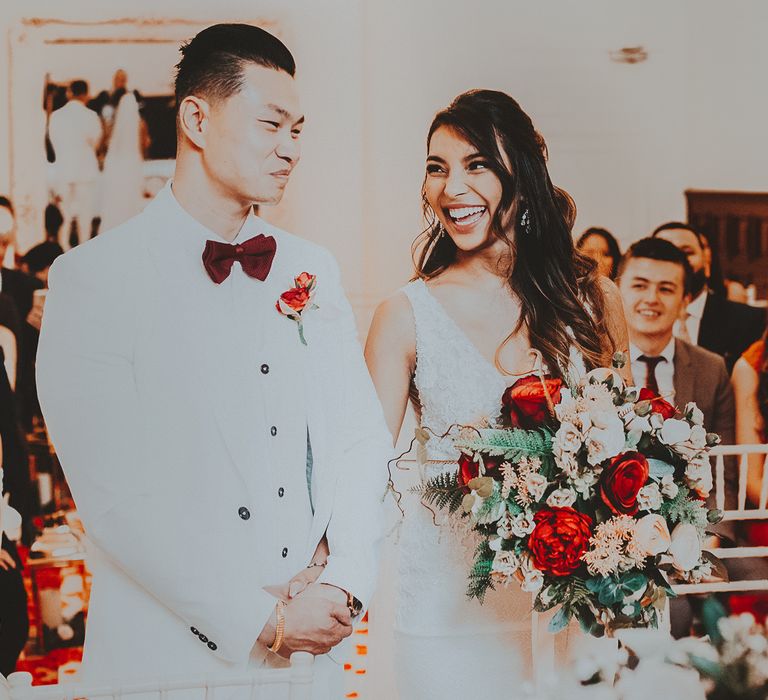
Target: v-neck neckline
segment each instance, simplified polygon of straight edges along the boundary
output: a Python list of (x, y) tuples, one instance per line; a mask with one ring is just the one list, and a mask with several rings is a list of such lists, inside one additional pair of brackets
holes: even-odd
[[(484, 355), (466, 332), (450, 314), (443, 305), (431, 291), (426, 283), (422, 278), (416, 281), (423, 286), (425, 292), (439, 312), (452, 327), (455, 332), (482, 362), (491, 370), (506, 384), (510, 385), (521, 378), (535, 374), (540, 370), (535, 367), (530, 371), (519, 374), (504, 374)], [(546, 366), (541, 367), (545, 375), (547, 372)]]

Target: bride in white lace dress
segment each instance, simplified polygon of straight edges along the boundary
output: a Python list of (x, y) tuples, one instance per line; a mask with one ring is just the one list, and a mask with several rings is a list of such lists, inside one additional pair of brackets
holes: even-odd
[[(440, 436), (453, 424), (495, 423), (504, 390), (518, 378), (536, 370), (534, 358), (543, 358), (545, 371), (563, 377), (580, 375), (590, 367), (608, 364), (613, 351), (628, 347), (621, 302), (613, 283), (598, 277), (593, 265), (574, 252), (570, 231), (574, 212), (571, 198), (551, 184), (545, 162), (545, 145), (525, 113), (510, 96), (495, 91), (475, 91), (463, 94), (435, 117), (428, 136), (428, 153), (423, 195), (428, 227), (419, 248), (416, 279), (378, 307), (368, 339), (366, 357), (393, 435), (398, 435), (409, 399), (414, 404), (421, 425)], [(473, 537), (460, 538), (413, 495), (405, 492), (402, 503), (405, 514), (400, 531), (394, 666), (401, 700), (445, 700), (490, 697), (514, 698), (521, 681), (531, 677), (531, 595), (513, 587), (489, 592), (483, 605), (466, 598), (467, 576), (473, 555)], [(455, 469), (456, 453), (448, 441), (432, 438), (427, 444), (426, 477), (438, 470)]]

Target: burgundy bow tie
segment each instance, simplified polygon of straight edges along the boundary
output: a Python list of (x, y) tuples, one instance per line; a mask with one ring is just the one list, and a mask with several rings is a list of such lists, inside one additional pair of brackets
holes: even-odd
[(204, 266), (210, 277), (216, 284), (220, 284), (229, 276), (234, 261), (240, 262), (243, 270), (248, 276), (264, 281), (268, 275), (276, 252), (277, 246), (275, 239), (271, 236), (260, 234), (240, 244), (230, 244), (207, 240), (202, 257)]

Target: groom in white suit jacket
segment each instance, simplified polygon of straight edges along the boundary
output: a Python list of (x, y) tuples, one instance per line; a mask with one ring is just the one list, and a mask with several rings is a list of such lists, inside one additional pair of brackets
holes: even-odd
[[(253, 213), (252, 206), (277, 203), (298, 160), (302, 123), (291, 54), (281, 42), (263, 30), (247, 25), (217, 25), (204, 30), (183, 48), (176, 80), (178, 151), (175, 177), (141, 215), (62, 256), (52, 268), (37, 363), (40, 400), (50, 432), (89, 536), (93, 585), (82, 674), (86, 681), (181, 676), (284, 663), (291, 651), (308, 650), (317, 656), (315, 698), (332, 698), (342, 676), (328, 652), (351, 633), (354, 615), (366, 606), (374, 586), (390, 438), (357, 342), (353, 314), (342, 289), (338, 267), (329, 252), (269, 225)], [(315, 276), (314, 296), (300, 314), (278, 300), (304, 272)], [(294, 305), (300, 309), (307, 293), (293, 292)]]

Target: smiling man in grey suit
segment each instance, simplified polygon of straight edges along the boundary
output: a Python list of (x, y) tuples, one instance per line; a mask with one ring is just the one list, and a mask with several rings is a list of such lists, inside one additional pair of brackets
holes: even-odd
[(723, 357), (673, 336), (674, 323), (689, 299), (690, 266), (684, 253), (667, 241), (659, 238), (647, 238), (633, 244), (624, 256), (619, 269), (619, 287), (623, 299), (630, 337), (630, 353), (633, 376), (636, 384), (651, 389), (682, 411), (688, 402), (695, 402), (703, 412), (705, 429), (720, 435), (723, 444), (732, 444), (734, 440), (734, 396)]

